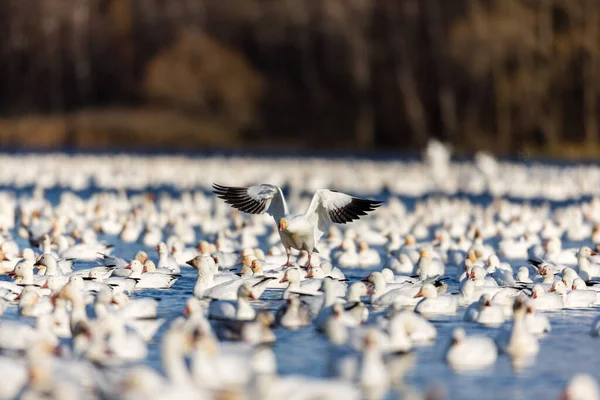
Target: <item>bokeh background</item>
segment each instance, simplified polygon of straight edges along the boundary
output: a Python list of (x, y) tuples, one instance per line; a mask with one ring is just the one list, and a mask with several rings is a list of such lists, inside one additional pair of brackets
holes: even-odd
[(600, 64), (600, 0), (8, 0), (0, 1), (0, 144), (5, 148), (54, 149), (204, 150), (209, 149), (304, 149), (368, 151), (412, 151), (422, 148), (430, 137), (449, 142), (458, 154), (481, 150), (510, 155), (528, 154), (567, 158), (593, 157), (600, 154), (599, 114)]

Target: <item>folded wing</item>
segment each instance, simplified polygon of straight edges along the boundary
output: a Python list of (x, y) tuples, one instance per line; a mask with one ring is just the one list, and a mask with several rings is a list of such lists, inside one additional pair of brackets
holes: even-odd
[(281, 190), (278, 186), (265, 184), (247, 187), (231, 187), (215, 184), (213, 184), (214, 193), (228, 204), (241, 211), (251, 214), (259, 214), (266, 213), (272, 216), (276, 221), (288, 214), (288, 208)]

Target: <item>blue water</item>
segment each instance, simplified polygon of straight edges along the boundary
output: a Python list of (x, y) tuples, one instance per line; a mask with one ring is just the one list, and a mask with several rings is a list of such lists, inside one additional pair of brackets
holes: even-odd
[[(479, 334), (495, 337), (499, 330), (462, 322), (464, 307), (457, 316), (435, 320), (434, 324), (438, 330), (438, 338), (433, 346), (414, 348), (414, 366), (406, 372), (403, 390), (425, 391), (434, 386), (454, 399), (556, 398), (567, 381), (577, 372), (588, 372), (600, 381), (600, 363), (597, 356), (600, 352), (600, 339), (591, 337), (589, 331), (593, 319), (600, 314), (599, 309), (573, 310), (547, 313), (552, 325), (552, 333), (540, 341), (540, 351), (533, 365), (518, 372), (512, 369), (509, 357), (501, 355), (493, 368), (475, 373), (457, 374), (448, 367), (444, 360), (445, 353), (451, 331), (458, 326), (463, 326), (469, 334)], [(301, 374), (314, 377), (324, 377), (329, 345), (324, 337), (316, 332), (312, 326), (295, 331), (289, 331), (279, 328), (274, 331), (278, 337), (274, 347), (280, 374)], [(165, 318), (166, 322), (149, 345), (149, 354), (144, 363), (161, 371), (160, 352), (160, 341), (171, 320), (180, 316), (192, 291), (195, 280), (195, 269), (183, 268), (181, 277), (170, 290), (147, 290), (135, 292), (133, 296), (159, 298), (159, 318)], [(156, 259), (155, 251), (140, 244), (126, 244), (119, 241), (118, 237), (100, 237), (115, 246), (113, 254), (129, 259), (139, 250), (144, 249), (152, 258)], [(256, 306), (274, 310), (280, 305), (281, 290), (267, 290)], [(56, 204), (61, 193), (61, 189), (50, 189), (45, 192), (48, 199)], [(366, 270), (345, 270), (351, 281), (368, 274)], [(10, 307), (3, 318), (18, 319), (15, 305)], [(472, 201), (482, 204), (492, 201), (488, 196), (471, 197)], [(155, 188), (155, 193), (166, 192), (177, 195), (173, 188)], [(410, 210), (414, 204), (415, 198), (404, 198), (405, 203)], [(13, 190), (18, 196), (29, 194), (30, 189)], [(93, 189), (78, 194), (85, 198), (93, 194)], [(518, 267), (525, 264), (525, 260), (517, 260), (512, 267)], [(205, 236), (197, 227), (197, 237), (200, 241)], [(25, 240), (16, 239), (21, 247), (29, 245)], [(578, 246), (582, 243), (566, 243), (564, 247)], [(371, 320), (376, 319), (380, 313), (371, 312)], [(381, 192), (378, 197), (384, 199), (389, 195)], [(456, 287), (450, 287), (448, 292), (455, 291)], [(78, 264), (83, 268), (90, 264)]]

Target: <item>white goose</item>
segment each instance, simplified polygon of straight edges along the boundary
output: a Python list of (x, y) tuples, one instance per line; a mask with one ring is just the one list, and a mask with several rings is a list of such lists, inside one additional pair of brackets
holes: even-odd
[(496, 346), (493, 340), (484, 336), (467, 336), (463, 328), (456, 328), (452, 335), (452, 342), (446, 354), (446, 359), (449, 365), (456, 371), (472, 371), (488, 367), (494, 364), (497, 358), (497, 351)]
[(237, 301), (217, 300), (211, 302), (208, 311), (208, 317), (212, 319), (239, 320), (250, 320), (254, 319), (256, 312), (248, 300), (257, 300), (258, 298), (253, 292), (251, 287), (247, 284), (243, 284), (239, 286), (237, 297)]
[[(140, 261), (134, 259), (125, 269), (129, 269), (132, 271), (128, 278), (139, 279), (135, 286), (135, 289), (148, 289), (146, 288), (163, 289), (170, 288), (177, 279), (178, 278), (170, 274), (156, 272), (156, 268), (152, 262), (142, 265)], [(149, 264), (152, 263), (150, 268), (154, 267), (153, 271), (147, 269)]]
[(497, 339), (497, 344), (502, 351), (515, 359), (528, 359), (536, 355), (539, 350), (539, 346), (538, 339), (529, 330), (525, 321), (527, 305), (521, 298), (517, 298), (514, 303), (513, 310), (514, 318), (511, 330), (502, 332)]
[(416, 306), (414, 311), (427, 317), (438, 315), (454, 315), (457, 311), (457, 299), (450, 295), (438, 295), (438, 292), (434, 285), (429, 283), (422, 286), (421, 290), (415, 295), (416, 298), (423, 297), (423, 298)]
[(316, 251), (317, 244), (332, 222), (343, 224), (357, 219), (378, 207), (382, 202), (354, 197), (349, 195), (331, 190), (323, 189), (317, 190), (305, 214), (290, 214), (281, 189), (277, 186), (266, 184), (248, 187), (230, 187), (214, 184), (214, 192), (227, 203), (242, 211), (253, 214), (269, 213), (279, 226), (280, 237), (288, 256), (285, 266), (290, 266), (290, 249), (305, 250), (309, 253), (307, 267), (310, 267), (310, 255)]

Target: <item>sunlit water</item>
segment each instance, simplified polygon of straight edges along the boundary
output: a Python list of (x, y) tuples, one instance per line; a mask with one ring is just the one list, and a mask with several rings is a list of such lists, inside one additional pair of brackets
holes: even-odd
[[(399, 392), (390, 393), (389, 398), (396, 398), (396, 394), (411, 391), (423, 392), (434, 387), (454, 399), (507, 399), (556, 398), (569, 378), (578, 372), (586, 372), (600, 380), (600, 339), (591, 337), (589, 331), (593, 319), (600, 314), (598, 309), (568, 310), (547, 313), (552, 325), (552, 332), (540, 341), (540, 351), (533, 365), (518, 371), (514, 370), (508, 357), (501, 354), (493, 367), (476, 373), (458, 374), (451, 370), (444, 359), (451, 332), (457, 326), (463, 326), (468, 334), (479, 334), (495, 337), (502, 328), (492, 329), (461, 321), (466, 308), (461, 308), (456, 316), (436, 319), (432, 321), (438, 330), (438, 337), (434, 345), (414, 348), (414, 365), (406, 373), (403, 385), (396, 383)], [(329, 345), (324, 337), (315, 331), (313, 326), (290, 332), (281, 328), (276, 329), (277, 340), (274, 346), (280, 374), (300, 374), (313, 377), (325, 377)], [(135, 292), (132, 296), (151, 297), (160, 300), (158, 316), (167, 320), (149, 345), (149, 354), (145, 363), (161, 371), (160, 345), (161, 339), (171, 320), (181, 315), (188, 297), (192, 295), (196, 275), (194, 270), (186, 266), (182, 271), (182, 277), (168, 290), (146, 290)], [(105, 236), (100, 238), (114, 245), (114, 254), (127, 259), (132, 258), (136, 251), (143, 249), (153, 258), (157, 258), (155, 251), (140, 244), (128, 244), (120, 242), (118, 238)], [(257, 308), (276, 310), (281, 303), (281, 290), (267, 290), (256, 304)], [(370, 270), (343, 269), (351, 282), (368, 274)], [(16, 306), (12, 305), (5, 313), (3, 319), (24, 319), (17, 315)], [(46, 191), (47, 196), (55, 205), (61, 192), (58, 188)], [(526, 264), (525, 259), (510, 262), (514, 269)], [(486, 202), (491, 200), (485, 197), (470, 198), (478, 202)], [(410, 209), (416, 199), (403, 199)], [(22, 248), (30, 244), (17, 237), (17, 241)], [(371, 311), (371, 320), (376, 319), (382, 312)], [(456, 284), (451, 283), (448, 292), (457, 292)], [(87, 268), (91, 263), (79, 263), (76, 268)], [(564, 242), (564, 248), (583, 244)], [(29, 194), (29, 190), (17, 190), (17, 195)], [(197, 239), (203, 239), (202, 232), (197, 229)], [(92, 191), (78, 193), (87, 198)], [(172, 189), (161, 189), (175, 195)], [(380, 194), (379, 198), (385, 199), (386, 194)]]

